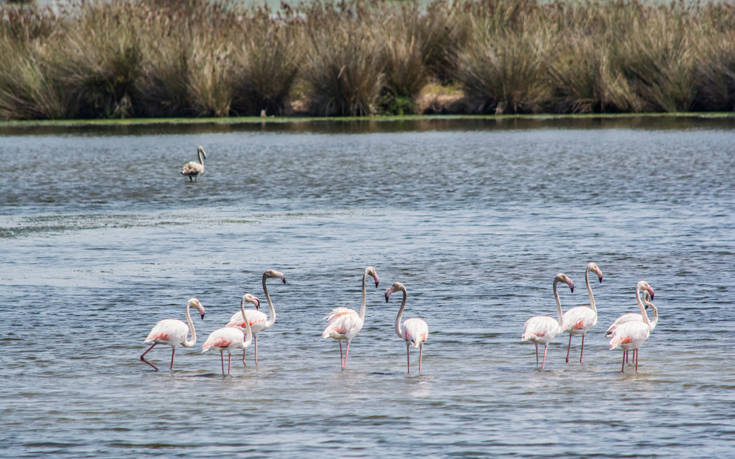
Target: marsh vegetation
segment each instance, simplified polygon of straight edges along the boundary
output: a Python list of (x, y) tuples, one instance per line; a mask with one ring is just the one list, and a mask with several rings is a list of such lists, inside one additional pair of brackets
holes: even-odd
[(439, 0), (429, 3), (350, 0), (335, 3), (318, 1), (273, 9), (226, 1), (122, 0), (92, 0), (54, 9), (31, 5), (0, 5), (0, 119), (34, 119), (269, 115), (305, 114), (319, 116), (425, 113), (584, 113), (724, 111), (735, 110), (735, 5), (728, 3), (605, 1), (575, 2), (562, 0), (547, 2), (508, 0)]

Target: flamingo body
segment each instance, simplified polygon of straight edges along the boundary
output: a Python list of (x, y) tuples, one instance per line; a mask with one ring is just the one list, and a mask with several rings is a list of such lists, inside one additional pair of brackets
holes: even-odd
[(635, 362), (636, 373), (638, 368), (638, 349), (649, 337), (652, 329), (651, 324), (648, 318), (642, 301), (640, 295), (641, 290), (645, 290), (649, 293), (652, 300), (654, 296), (654, 290), (646, 281), (639, 281), (636, 287), (636, 300), (640, 310), (639, 321), (632, 320), (621, 323), (611, 332), (610, 346), (610, 350), (620, 347), (623, 351), (621, 372), (624, 372), (627, 357), (630, 350), (634, 351), (633, 359)]
[(427, 340), (429, 331), (427, 322), (420, 318), (411, 318), (404, 321), (403, 325), (404, 339), (414, 347), (417, 348)]
[[(627, 313), (618, 317), (610, 326), (607, 330), (605, 336), (609, 338), (612, 337), (615, 331), (621, 324), (632, 321), (637, 322), (644, 322), (641, 313)], [(647, 309), (650, 307), (653, 311), (652, 319), (650, 319), (650, 331), (653, 332), (657, 324), (659, 318), (656, 306), (650, 302), (650, 294), (646, 290), (643, 301)]]
[[(268, 328), (267, 323), (267, 315), (260, 311), (252, 309), (246, 309), (245, 311), (247, 319), (254, 335), (255, 334)], [(233, 314), (226, 326), (227, 327), (235, 327), (243, 329), (246, 327), (241, 311), (239, 311)]]
[(249, 333), (244, 333), (240, 328), (230, 327), (223, 327), (212, 332), (204, 343), (202, 349), (203, 354), (213, 348), (220, 351), (221, 357), (223, 377), (225, 374), (224, 370), (223, 357), (224, 352), (228, 352), (228, 368), (227, 375), (231, 374), (231, 360), (232, 352), (241, 349), (243, 350), (252, 344), (252, 335)]

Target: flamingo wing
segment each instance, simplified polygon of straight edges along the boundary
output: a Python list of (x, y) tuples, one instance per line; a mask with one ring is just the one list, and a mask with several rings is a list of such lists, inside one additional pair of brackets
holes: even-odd
[(626, 350), (638, 348), (650, 335), (650, 328), (642, 320), (638, 322), (632, 321), (621, 324), (613, 333), (612, 337), (609, 343), (611, 350), (619, 346)]
[(592, 309), (587, 306), (577, 306), (566, 311), (563, 315), (563, 324), (562, 328), (564, 332), (570, 332), (581, 333), (585, 332), (594, 326), (597, 321), (597, 315)]
[[(254, 334), (265, 329), (265, 324), (267, 321), (267, 317), (265, 313), (254, 309), (246, 309), (245, 312), (246, 316)], [(243, 319), (241, 311), (234, 313), (225, 327), (235, 327), (243, 329), (247, 327)]]
[(191, 161), (183, 165), (181, 173), (184, 175), (192, 175), (201, 174), (204, 169), (203, 165), (197, 162)]
[(524, 330), (522, 336), (522, 341), (531, 341), (541, 343), (548, 343), (562, 331), (557, 320), (549, 316), (534, 316), (526, 321), (524, 325)]
[(214, 347), (221, 350), (229, 350), (243, 348), (244, 334), (239, 328), (229, 327), (224, 327), (216, 330), (212, 332), (202, 346), (202, 353), (206, 352), (210, 349)]
[(351, 309), (342, 307), (334, 308), (327, 318), (328, 322), (326, 327), (322, 334), (323, 339), (331, 337), (337, 339), (344, 339), (356, 335), (362, 327), (362, 321), (357, 313)]
[(624, 323), (634, 321), (641, 321), (642, 323), (642, 318), (640, 313), (627, 313), (618, 317), (609, 327), (606, 332), (606, 337), (611, 337), (617, 328)]
[(189, 331), (188, 325), (177, 319), (163, 319), (156, 324), (151, 330), (146, 338), (145, 337), (144, 343), (150, 343), (155, 342), (161, 344), (168, 344), (174, 346), (184, 342)]

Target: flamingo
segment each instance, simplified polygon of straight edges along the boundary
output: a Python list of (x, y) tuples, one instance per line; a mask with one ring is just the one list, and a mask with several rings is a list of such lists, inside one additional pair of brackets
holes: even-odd
[[(637, 313), (627, 313), (620, 316), (613, 322), (607, 330), (605, 336), (609, 338), (612, 337), (617, 327), (626, 322), (635, 321), (643, 321), (640, 313), (636, 312)], [(651, 297), (649, 291), (645, 290), (643, 292), (644, 295), (642, 300), (646, 309), (651, 308), (652, 310), (652, 318), (650, 321), (650, 326), (651, 332), (653, 332), (657, 324), (659, 317), (657, 307), (650, 301)]]
[(536, 347), (536, 366), (538, 369), (538, 343), (544, 344), (544, 354), (542, 364), (542, 371), (544, 368), (548, 345), (558, 334), (562, 332), (562, 326), (563, 314), (560, 300), (557, 289), (557, 282), (565, 282), (570, 287), (572, 294), (574, 290), (574, 285), (571, 279), (566, 275), (562, 273), (558, 273), (554, 278), (553, 283), (553, 291), (556, 302), (558, 315), (558, 320), (548, 316), (535, 316), (529, 319), (525, 322), (522, 337), (522, 341), (531, 341), (535, 343)]
[[(158, 344), (166, 344), (172, 347), (170, 370), (173, 370), (175, 351), (177, 344), (189, 348), (195, 346), (197, 339), (196, 332), (190, 314), (190, 308), (193, 307), (199, 311), (202, 319), (205, 317), (205, 309), (197, 298), (191, 298), (186, 305), (186, 310), (185, 314), (187, 323), (177, 319), (164, 319), (160, 321), (153, 327), (144, 341), (144, 343), (154, 343), (140, 356), (140, 360), (153, 367), (155, 371), (159, 371), (157, 367), (149, 361), (143, 357)], [(192, 340), (187, 340), (187, 335), (191, 329)]]
[(408, 374), (410, 374), (409, 345), (419, 348), (419, 375), (421, 374), (421, 370), (423, 343), (427, 340), (428, 334), (428, 325), (422, 318), (413, 318), (407, 319), (401, 326), (401, 320), (406, 303), (407, 292), (403, 283), (395, 282), (385, 291), (385, 299), (387, 303), (391, 294), (399, 291), (403, 291), (403, 297), (401, 305), (395, 321), (395, 331), (399, 338), (403, 339), (406, 343), (407, 359), (407, 366)]
[[(262, 284), (269, 306), (270, 318), (263, 312), (259, 311), (260, 303), (258, 300), (255, 304), (256, 310), (250, 309), (245, 310), (247, 319), (252, 329), (255, 358), (255, 363), (257, 366), (258, 357), (257, 333), (272, 327), (276, 319), (276, 312), (267, 289), (266, 279), (275, 277), (280, 278), (285, 285), (286, 281), (283, 273), (272, 269), (264, 272), (262, 279)], [(238, 310), (231, 318), (226, 326), (244, 328), (245, 326), (242, 313)], [(243, 363), (245, 366), (245, 350), (243, 350)]]
[(603, 278), (603, 274), (599, 267), (595, 263), (589, 262), (587, 266), (585, 274), (585, 281), (590, 300), (590, 304), (573, 307), (563, 314), (563, 324), (562, 326), (563, 332), (569, 332), (569, 341), (566, 359), (566, 363), (569, 363), (569, 359), (572, 335), (577, 334), (582, 334), (582, 341), (580, 353), (580, 363), (582, 363), (585, 335), (587, 331), (597, 324), (597, 311), (594, 297), (589, 280), (589, 272), (595, 272), (601, 284)]
[[(373, 266), (368, 266), (365, 270), (362, 279), (362, 297), (360, 314), (351, 309), (343, 307), (334, 308), (326, 318), (328, 323), (322, 334), (322, 338), (332, 338), (338, 340), (340, 347), (341, 368), (345, 369), (347, 364), (349, 349), (352, 340), (359, 332), (362, 328), (364, 324), (366, 308), (366, 279), (369, 274), (374, 279), (376, 288), (379, 284), (379, 277)], [(347, 340), (347, 344), (346, 351), (343, 358), (342, 347), (342, 340)]]
[(199, 145), (197, 150), (198, 162), (192, 161), (188, 162), (182, 167), (181, 174), (189, 178), (189, 181), (191, 181), (204, 173), (204, 160), (207, 156), (203, 146)]
[[(205, 353), (213, 347), (220, 351), (221, 357), (222, 373), (225, 377), (224, 369), (223, 356), (224, 351), (228, 351), (228, 370), (227, 375), (231, 375), (231, 365), (232, 351), (236, 349), (244, 349), (250, 345), (252, 341), (252, 330), (248, 321), (244, 321), (245, 330), (237, 327), (223, 327), (212, 332), (202, 346), (202, 353)], [(254, 296), (247, 293), (243, 295), (241, 302), (241, 311), (244, 317), (245, 313), (244, 306), (245, 302), (256, 303), (260, 301)]]
[(621, 372), (624, 372), (628, 351), (632, 349), (634, 352), (633, 360), (635, 361), (636, 374), (638, 370), (638, 349), (650, 335), (651, 329), (651, 323), (648, 318), (640, 296), (641, 289), (649, 292), (652, 300), (654, 297), (654, 289), (645, 281), (638, 281), (636, 288), (636, 300), (641, 312), (641, 320), (625, 322), (619, 325), (613, 332), (610, 342), (610, 350), (620, 347), (623, 349), (623, 355)]

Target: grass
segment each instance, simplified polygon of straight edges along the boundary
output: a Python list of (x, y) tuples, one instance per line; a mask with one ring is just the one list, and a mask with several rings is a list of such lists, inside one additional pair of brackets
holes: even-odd
[[(728, 2), (708, 3), (619, 0), (605, 1), (461, 0), (424, 3), (383, 0), (316, 1), (272, 10), (231, 0), (87, 0), (54, 10), (30, 4), (0, 4), (0, 53), (5, 63), (0, 69), (0, 120), (36, 119), (162, 117), (228, 117), (246, 115), (370, 116), (379, 114), (450, 113), (460, 114), (627, 113), (735, 110), (735, 5)], [(436, 87), (434, 98), (426, 94)], [(447, 87), (453, 96), (444, 96)]]

